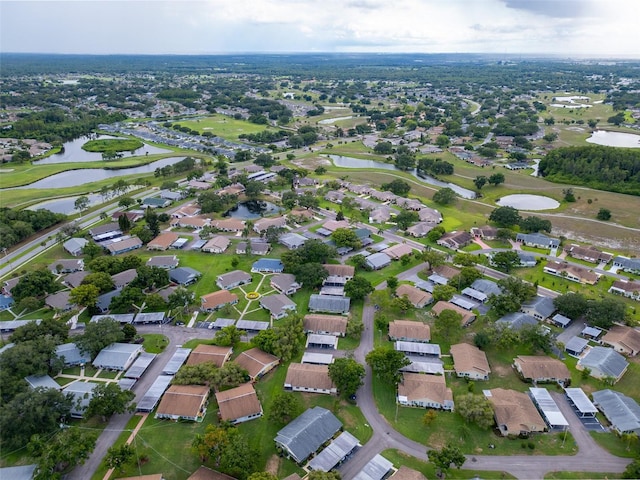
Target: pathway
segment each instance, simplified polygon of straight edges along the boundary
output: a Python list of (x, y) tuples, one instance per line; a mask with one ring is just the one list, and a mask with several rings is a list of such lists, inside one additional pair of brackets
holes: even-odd
[[(141, 428), (148, 417), (148, 413), (144, 413), (136, 426), (128, 438), (125, 443), (126, 445), (130, 445), (133, 441)], [(110, 468), (106, 473), (103, 478), (103, 480), (109, 480), (109, 479), (115, 470), (114, 468)]]

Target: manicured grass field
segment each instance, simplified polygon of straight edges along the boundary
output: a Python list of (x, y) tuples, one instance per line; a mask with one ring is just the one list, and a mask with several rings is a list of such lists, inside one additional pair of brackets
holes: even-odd
[(630, 445), (615, 434), (611, 433), (590, 432), (592, 437), (599, 445), (610, 453), (618, 457), (631, 458), (637, 457), (638, 447), (632, 443)]
[(619, 479), (623, 478), (622, 473), (613, 473), (591, 472), (570, 472), (560, 471), (558, 472), (552, 472), (545, 475), (544, 478), (552, 480), (555, 479), (562, 480), (581, 479), (585, 479), (589, 480), (594, 479)]
[(159, 334), (143, 334), (142, 337), (144, 338), (143, 347), (146, 352), (151, 353), (158, 354), (163, 352), (166, 347), (169, 343), (169, 339), (165, 335)]
[(223, 115), (216, 114), (205, 118), (201, 118), (194, 120), (183, 121), (175, 122), (179, 125), (184, 126), (201, 133), (210, 132), (214, 135), (231, 140), (238, 140), (240, 134), (252, 134), (260, 132), (267, 129), (267, 126), (255, 124), (244, 120), (239, 120)]
[(93, 152), (114, 153), (126, 151), (134, 151), (144, 146), (143, 142), (135, 139), (104, 139), (100, 140), (91, 140), (82, 145), (82, 149), (89, 152)]

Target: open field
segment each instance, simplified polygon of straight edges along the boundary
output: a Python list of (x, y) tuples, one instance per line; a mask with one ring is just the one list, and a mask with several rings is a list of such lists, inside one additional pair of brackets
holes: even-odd
[(251, 134), (260, 132), (267, 129), (267, 125), (259, 125), (243, 120), (237, 120), (231, 117), (216, 114), (208, 117), (200, 118), (193, 120), (182, 120), (174, 123), (186, 127), (201, 133), (210, 132), (214, 135), (230, 140), (238, 140), (240, 134)]

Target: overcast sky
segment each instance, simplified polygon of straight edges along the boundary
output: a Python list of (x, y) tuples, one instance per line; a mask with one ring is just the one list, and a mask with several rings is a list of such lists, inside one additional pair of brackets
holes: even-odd
[(569, 56), (640, 57), (640, 2), (636, 0), (232, 0), (174, 1), (140, 0), (8, 1), (0, 0), (0, 51), (5, 52), (167, 54), (197, 54), (251, 52), (362, 52), (549, 54)]

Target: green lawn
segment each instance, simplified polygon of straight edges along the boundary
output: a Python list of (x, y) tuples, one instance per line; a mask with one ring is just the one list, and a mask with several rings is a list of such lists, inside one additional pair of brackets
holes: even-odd
[(215, 135), (230, 140), (238, 140), (240, 134), (249, 134), (258, 133), (267, 129), (267, 126), (255, 124), (244, 120), (238, 120), (225, 115), (217, 114), (205, 118), (201, 118), (194, 120), (189, 120), (176, 122), (176, 124), (187, 127), (201, 133), (210, 132)]
[(557, 472), (552, 472), (545, 475), (544, 478), (552, 480), (556, 479), (560, 480), (583, 479), (591, 480), (592, 479), (619, 479), (623, 478), (621, 473), (613, 473), (591, 472), (570, 472), (561, 471)]
[(115, 379), (119, 372), (116, 371), (102, 370), (99, 374), (97, 378), (110, 379)]
[(163, 352), (166, 347), (169, 343), (169, 339), (165, 336), (161, 334), (143, 334), (142, 337), (144, 338), (143, 347), (146, 352), (151, 353), (158, 354)]
[(593, 439), (603, 448), (615, 456), (627, 458), (635, 458), (638, 454), (638, 446), (631, 443), (630, 445), (620, 437), (614, 433), (594, 432), (590, 432)]

